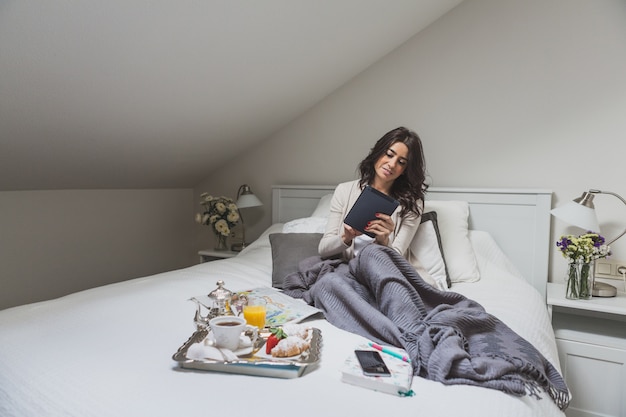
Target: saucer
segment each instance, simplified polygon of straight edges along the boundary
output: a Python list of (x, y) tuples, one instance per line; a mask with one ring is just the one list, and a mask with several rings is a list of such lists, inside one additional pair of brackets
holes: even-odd
[(253, 346), (246, 346), (248, 347), (244, 347), (240, 348), (233, 352), (236, 356), (243, 356), (248, 355), (253, 352)]
[[(248, 355), (253, 352), (254, 348), (251, 342), (249, 337), (241, 335), (240, 340), (239, 348), (231, 352), (237, 356), (243, 356)], [(210, 346), (217, 348), (213, 335), (210, 331), (206, 338), (205, 343)], [(229, 349), (223, 348), (218, 349), (228, 350)]]

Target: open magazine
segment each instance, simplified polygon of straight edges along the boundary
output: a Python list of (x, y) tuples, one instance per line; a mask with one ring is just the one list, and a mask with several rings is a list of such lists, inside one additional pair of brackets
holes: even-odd
[[(249, 297), (256, 297), (265, 299), (267, 303), (266, 324), (269, 327), (281, 326), (288, 323), (298, 323), (322, 311), (307, 304), (302, 300), (293, 298), (273, 288), (265, 287), (260, 287), (252, 289), (238, 292), (240, 295), (244, 294)], [(196, 301), (206, 308), (210, 310), (213, 305), (213, 302), (208, 295), (201, 295), (190, 298)], [(231, 306), (232, 314), (238, 315), (235, 306)]]
[(296, 323), (304, 320), (322, 311), (307, 304), (302, 300), (293, 298), (275, 289), (266, 287), (261, 287), (237, 293), (252, 297), (264, 298), (267, 302), (266, 325), (270, 327), (280, 326), (289, 323)]

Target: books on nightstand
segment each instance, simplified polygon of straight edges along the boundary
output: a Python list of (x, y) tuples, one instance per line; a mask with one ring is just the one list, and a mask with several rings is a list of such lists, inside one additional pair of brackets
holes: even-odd
[[(343, 382), (377, 391), (399, 396), (413, 396), (414, 394), (411, 388), (413, 377), (413, 368), (411, 364), (388, 354), (381, 352), (380, 354), (390, 371), (391, 375), (387, 377), (377, 376), (365, 376), (354, 352), (352, 352), (345, 361), (341, 369), (341, 379)], [(367, 343), (357, 345), (354, 350), (376, 350)], [(405, 357), (406, 353), (403, 349), (387, 346), (384, 347)]]

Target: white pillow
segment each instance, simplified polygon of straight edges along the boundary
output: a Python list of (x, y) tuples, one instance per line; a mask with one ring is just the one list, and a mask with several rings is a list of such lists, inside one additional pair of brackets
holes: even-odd
[(284, 233), (324, 233), (326, 225), (328, 219), (324, 217), (309, 217), (305, 218), (300, 218), (292, 220), (284, 224), (282, 231)]
[(469, 236), (468, 228), (469, 216), (469, 203), (465, 201), (450, 201), (426, 200), (424, 206), (424, 213), (434, 211), (437, 213), (437, 222), (439, 230), (449, 277), (452, 283), (459, 282), (474, 282), (480, 279), (477, 261)]
[(330, 205), (333, 194), (332, 193), (323, 196), (319, 201), (314, 211), (311, 215), (313, 217), (329, 217), (330, 211)]

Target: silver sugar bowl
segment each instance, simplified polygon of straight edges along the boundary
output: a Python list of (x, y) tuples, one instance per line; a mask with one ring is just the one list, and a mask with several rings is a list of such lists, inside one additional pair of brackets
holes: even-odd
[(217, 288), (208, 294), (209, 299), (213, 301), (213, 306), (216, 310), (217, 316), (228, 315), (232, 315), (231, 307), (231, 303), (234, 293), (224, 287), (224, 281), (220, 279), (217, 283)]

